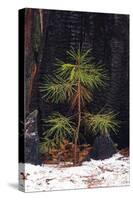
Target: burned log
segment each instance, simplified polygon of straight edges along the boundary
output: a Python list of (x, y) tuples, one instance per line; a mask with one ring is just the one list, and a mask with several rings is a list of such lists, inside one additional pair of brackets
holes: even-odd
[(93, 147), (92, 151), (87, 157), (87, 161), (91, 160), (90, 159), (90, 158), (98, 160), (101, 160), (106, 159), (110, 157), (117, 152), (117, 148), (116, 148), (115, 144), (109, 135), (105, 136), (107, 135), (102, 136), (104, 135), (100, 135), (96, 137), (94, 143), (93, 142)]
[(33, 112), (29, 114), (25, 121), (25, 125), (24, 142), (25, 148), (24, 157), (25, 155), (24, 160), (24, 162), (27, 163), (36, 164), (34, 165), (40, 164), (39, 146), (39, 139), (37, 125), (37, 118), (38, 112), (39, 111), (35, 110)]

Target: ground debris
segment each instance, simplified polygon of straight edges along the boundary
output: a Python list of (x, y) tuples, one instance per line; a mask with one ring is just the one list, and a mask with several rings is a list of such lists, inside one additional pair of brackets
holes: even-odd
[[(119, 153), (115, 154), (115, 155), (108, 159), (102, 160), (92, 160), (83, 162), (81, 166), (72, 166), (70, 162), (66, 165), (69, 167), (63, 167), (63, 163), (57, 164), (45, 164), (41, 166), (37, 165), (27, 164), (25, 164), (25, 173), (31, 174), (29, 175), (28, 179), (22, 180), (20, 178), (20, 184), (24, 184), (26, 193), (27, 192), (36, 191), (47, 191), (56, 190), (73, 189), (88, 188), (97, 187), (118, 186), (122, 186), (129, 185), (129, 157), (124, 157)], [(23, 170), (24, 164), (20, 163), (20, 168), (22, 168)]]

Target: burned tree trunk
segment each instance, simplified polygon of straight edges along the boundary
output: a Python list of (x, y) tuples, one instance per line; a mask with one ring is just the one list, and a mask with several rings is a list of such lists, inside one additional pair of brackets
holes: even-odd
[(30, 113), (26, 119), (25, 124), (24, 141), (25, 147), (24, 158), (24, 162), (27, 163), (36, 164), (34, 165), (40, 164), (40, 160), (39, 147), (39, 138), (37, 124), (37, 119), (38, 111), (36, 110), (31, 113)]

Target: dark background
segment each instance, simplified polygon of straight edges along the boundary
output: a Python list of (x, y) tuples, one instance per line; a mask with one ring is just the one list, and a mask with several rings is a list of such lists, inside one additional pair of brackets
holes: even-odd
[[(27, 14), (26, 23), (31, 21), (31, 34), (30, 39), (33, 44), (30, 47), (30, 53), (25, 54), (25, 63), (26, 75), (29, 79), (30, 75), (27, 75), (30, 71), (30, 67), (33, 60), (38, 66), (37, 74), (34, 80), (33, 85), (32, 94), (27, 115), (28, 114), (35, 109), (39, 110), (38, 126), (39, 130), (39, 135), (41, 136), (43, 129), (41, 119), (45, 118), (51, 111), (56, 110), (65, 113), (69, 111), (69, 107), (65, 105), (55, 105), (46, 103), (41, 97), (42, 95), (39, 91), (39, 87), (42, 80), (43, 74), (51, 74), (56, 67), (55, 65), (56, 57), (66, 62), (66, 52), (72, 46), (76, 49), (81, 48), (84, 50), (92, 49), (92, 55), (95, 59), (96, 64), (100, 61), (104, 65), (108, 75), (107, 85), (106, 89), (94, 92), (94, 101), (89, 105), (89, 111), (96, 112), (100, 110), (105, 104), (105, 108), (109, 108), (119, 113), (118, 117), (121, 123), (118, 135), (112, 135), (113, 140), (117, 143), (119, 148), (129, 147), (129, 15), (94, 13), (69, 11), (49, 10), (42, 10), (43, 22), (43, 33), (39, 42), (36, 32), (37, 28), (36, 24), (36, 20), (38, 16), (38, 10), (32, 8), (30, 12), (30, 19)], [(89, 144), (93, 142), (93, 138), (89, 136), (87, 138)], [(38, 49), (33, 45), (38, 42), (40, 46)], [(27, 8), (25, 16), (29, 11)]]

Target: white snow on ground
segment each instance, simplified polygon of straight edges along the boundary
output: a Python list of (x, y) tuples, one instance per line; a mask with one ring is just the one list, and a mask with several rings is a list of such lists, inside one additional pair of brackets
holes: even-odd
[(21, 170), (24, 166), (24, 164), (20, 163), (20, 188), (24, 190), (25, 192), (42, 191), (60, 190), (69, 189), (74, 189), (89, 188), (96, 187), (119, 186), (124, 186), (129, 185), (129, 158), (127, 157), (123, 157), (121, 154), (117, 153), (112, 157), (108, 159), (95, 161), (97, 160), (92, 160), (88, 162), (84, 162), (83, 161), (82, 166), (70, 167), (64, 167), (60, 164), (61, 165), (53, 165), (45, 164), (42, 166), (37, 166), (30, 164), (25, 164), (25, 171), (24, 176)]

